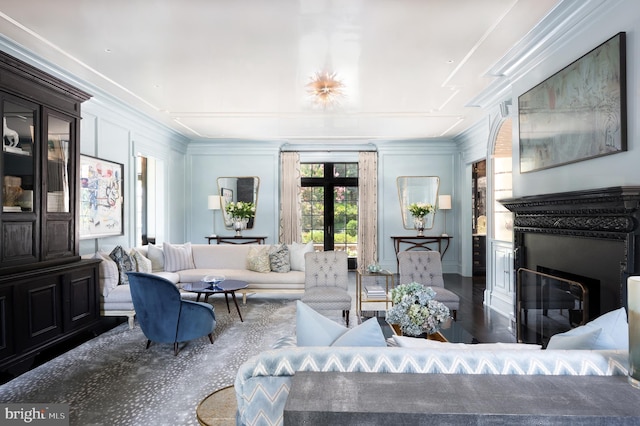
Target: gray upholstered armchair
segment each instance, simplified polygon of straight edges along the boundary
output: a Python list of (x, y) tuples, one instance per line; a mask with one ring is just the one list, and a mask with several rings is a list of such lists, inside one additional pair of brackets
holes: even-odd
[(305, 253), (305, 290), (301, 300), (316, 311), (329, 310), (341, 310), (347, 326), (349, 325), (349, 313), (351, 306), (351, 297), (348, 293), (348, 255), (342, 251), (325, 251), (322, 252)]
[(179, 350), (178, 343), (187, 341), (207, 335), (213, 345), (213, 334), (216, 324), (215, 314), (211, 304), (190, 301), (181, 299), (180, 292), (173, 283), (163, 278), (151, 274), (136, 272), (128, 272), (131, 295), (137, 319), (144, 334), (147, 338), (147, 349), (152, 341), (158, 343), (174, 343), (174, 354), (178, 355)]
[(448, 307), (451, 312), (453, 319), (456, 320), (457, 314), (459, 307), (459, 296), (451, 291), (444, 288), (444, 283), (440, 253), (437, 251), (404, 251), (398, 253), (399, 267), (399, 284), (404, 284), (416, 282), (432, 288), (436, 293), (435, 299)]

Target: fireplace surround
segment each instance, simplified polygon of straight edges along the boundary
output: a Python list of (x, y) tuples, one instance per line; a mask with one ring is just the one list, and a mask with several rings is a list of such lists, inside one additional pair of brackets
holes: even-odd
[(627, 308), (626, 281), (629, 275), (640, 275), (640, 228), (640, 186), (625, 186), (520, 197), (500, 200), (502, 204), (514, 214), (514, 247), (515, 253), (514, 266), (516, 272), (520, 267), (536, 271), (543, 270), (561, 271), (572, 276), (582, 276), (599, 283), (596, 289), (589, 297), (594, 298), (589, 319), (623, 306)]

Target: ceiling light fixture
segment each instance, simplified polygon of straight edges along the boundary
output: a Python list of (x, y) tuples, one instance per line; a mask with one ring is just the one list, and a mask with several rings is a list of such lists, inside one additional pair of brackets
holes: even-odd
[(339, 103), (339, 99), (344, 96), (343, 87), (344, 89), (344, 84), (336, 78), (336, 72), (321, 71), (316, 73), (309, 79), (311, 80), (306, 86), (308, 92), (312, 98), (314, 103), (321, 106), (326, 107), (330, 105)]

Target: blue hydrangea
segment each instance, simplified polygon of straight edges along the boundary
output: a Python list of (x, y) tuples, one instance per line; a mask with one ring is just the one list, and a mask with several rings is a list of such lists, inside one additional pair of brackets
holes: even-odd
[(434, 300), (436, 293), (431, 287), (427, 287), (415, 282), (407, 284), (403, 284), (396, 287), (391, 291), (391, 297), (393, 305), (386, 315), (386, 321), (393, 324), (398, 324), (404, 335), (417, 336), (424, 333), (430, 334), (438, 331), (442, 324), (449, 320), (450, 314), (449, 309), (442, 303)]

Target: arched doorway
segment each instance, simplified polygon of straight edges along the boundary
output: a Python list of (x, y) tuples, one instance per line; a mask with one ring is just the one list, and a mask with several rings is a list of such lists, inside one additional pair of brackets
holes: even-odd
[(512, 214), (498, 201), (512, 196), (512, 151), (513, 137), (512, 118), (502, 116), (495, 126), (489, 151), (490, 163), (488, 167), (489, 190), (488, 199), (487, 250), (489, 251), (487, 273), (487, 281), (484, 300), (487, 306), (505, 316), (513, 319), (515, 286), (513, 276), (513, 221)]

